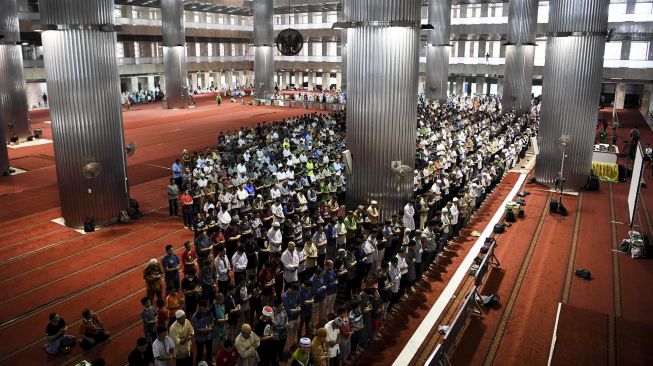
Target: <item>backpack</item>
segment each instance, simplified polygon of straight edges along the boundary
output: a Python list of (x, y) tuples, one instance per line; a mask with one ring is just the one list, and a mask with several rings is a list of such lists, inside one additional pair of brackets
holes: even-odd
[(574, 274), (578, 277), (585, 280), (591, 280), (592, 276), (590, 271), (586, 269), (582, 268), (580, 269), (575, 270)]
[(122, 210), (119, 212), (118, 221), (119, 223), (124, 224), (131, 222), (131, 219), (128, 214), (126, 210)]

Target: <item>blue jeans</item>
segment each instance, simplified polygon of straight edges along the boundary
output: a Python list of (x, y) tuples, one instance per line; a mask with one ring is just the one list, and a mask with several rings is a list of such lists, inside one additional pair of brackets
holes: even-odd
[(48, 342), (45, 349), (48, 354), (53, 355), (58, 355), (61, 348), (66, 347), (72, 347), (75, 343), (75, 337), (71, 335), (63, 335), (59, 337), (52, 340)]

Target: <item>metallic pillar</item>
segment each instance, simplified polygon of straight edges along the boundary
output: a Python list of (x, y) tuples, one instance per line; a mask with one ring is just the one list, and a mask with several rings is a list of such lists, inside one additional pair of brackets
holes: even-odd
[(434, 26), (435, 30), (428, 32), (428, 38), (426, 54), (426, 84), (425, 91), (427, 98), (432, 100), (447, 101), (447, 88), (449, 64), (450, 42), (450, 34), (451, 12), (452, 0), (430, 0), (428, 11), (428, 23)]
[(161, 0), (161, 10), (163, 41), (163, 51), (164, 73), (166, 81), (167, 108), (171, 109), (182, 109), (187, 107), (188, 89), (185, 37), (183, 0)]
[(270, 99), (275, 92), (273, 49), (274, 44), (273, 33), (273, 0), (254, 0), (253, 8), (254, 22), (254, 35), (253, 35), (255, 51), (254, 59), (255, 77), (255, 87), (257, 98), (262, 99)]
[(511, 0), (509, 5), (508, 30), (505, 54), (505, 81), (502, 105), (504, 110), (508, 111), (514, 109), (517, 114), (522, 114), (530, 111), (535, 47), (535, 33), (537, 22), (538, 0)]
[[(16, 134), (20, 141), (25, 141), (30, 134), (30, 128), (28, 116), (28, 106), (25, 82), (23, 76), (23, 61), (17, 12), (17, 5), (16, 0), (0, 0), (0, 34), (5, 37), (0, 39), (0, 125), (0, 137), (9, 139)], [(6, 150), (6, 145), (0, 149)], [(5, 164), (0, 162), (0, 168)], [(0, 173), (7, 170), (0, 169)], [(5, 155), (0, 150), (0, 155)], [(0, 143), (4, 144), (4, 139)]]
[[(97, 225), (105, 225), (117, 222), (118, 212), (128, 207), (128, 190), (120, 96), (119, 74), (116, 56), (116, 36), (113, 26), (113, 0), (40, 0), (40, 19), (45, 30), (42, 34), (46, 78), (48, 86), (50, 111), (61, 209), (66, 226), (77, 228), (82, 227), (86, 218), (93, 218)], [(86, 179), (83, 174), (83, 168), (90, 163), (98, 163), (102, 173), (96, 178)]]
[[(342, 93), (347, 91), (347, 69), (348, 49), (348, 45), (347, 36), (348, 30), (344, 29), (340, 31), (341, 39), (340, 45), (341, 63), (340, 62), (341, 69), (341, 81), (338, 86)], [(344, 11), (338, 11), (338, 21), (344, 21)]]
[(348, 57), (347, 143), (352, 155), (352, 174), (347, 181), (347, 207), (353, 207), (374, 200), (379, 202), (381, 217), (386, 218), (399, 212), (412, 196), (415, 155), (418, 67), (420, 28), (420, 0), (379, 0), (375, 1), (343, 0), (345, 21), (353, 27), (348, 29)]
[(563, 174), (566, 179), (565, 188), (578, 189), (586, 184), (591, 169), (597, 112), (600, 94), (609, 0), (568, 0), (550, 2), (549, 27), (543, 83), (543, 94), (547, 97), (542, 109), (538, 141), (540, 149), (536, 166), (536, 177), (539, 182), (552, 186), (561, 167), (562, 153), (559, 142), (560, 135), (569, 135)]

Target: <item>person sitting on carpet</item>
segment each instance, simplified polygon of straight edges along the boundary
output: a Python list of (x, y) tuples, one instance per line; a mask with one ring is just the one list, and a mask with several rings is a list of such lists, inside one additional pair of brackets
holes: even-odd
[(91, 348), (97, 344), (103, 342), (109, 338), (109, 332), (107, 332), (97, 314), (88, 309), (84, 309), (82, 313), (82, 318), (80, 326), (80, 346), (86, 350)]
[(65, 334), (67, 327), (66, 322), (56, 313), (51, 313), (49, 316), (49, 322), (45, 330), (47, 341), (48, 341), (45, 347), (46, 352), (51, 355), (66, 354), (70, 352), (72, 346), (74, 346), (76, 338), (72, 335)]

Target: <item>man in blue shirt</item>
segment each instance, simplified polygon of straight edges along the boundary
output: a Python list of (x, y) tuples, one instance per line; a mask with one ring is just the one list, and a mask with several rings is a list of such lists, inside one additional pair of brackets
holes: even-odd
[(317, 267), (314, 274), (310, 279), (312, 286), (312, 293), (314, 301), (313, 318), (312, 324), (317, 323), (318, 318), (320, 322), (326, 323), (326, 314), (324, 306), (325, 302), (326, 291), (327, 287), (323, 277), (324, 272), (322, 268)]
[[(313, 316), (313, 307), (315, 303), (313, 291), (312, 284), (310, 280), (305, 280), (301, 285), (299, 293), (302, 301), (300, 317), (298, 336), (300, 339), (303, 335), (311, 339), (313, 336), (313, 328), (312, 324)], [(303, 329), (307, 330), (303, 333)]]
[(163, 258), (161, 262), (165, 272), (166, 294), (174, 287), (178, 291), (180, 287), (180, 275), (179, 277), (180, 262), (179, 258), (174, 252), (174, 246), (169, 243), (166, 247), (166, 254)]
[(299, 326), (299, 319), (302, 306), (302, 301), (300, 297), (298, 284), (293, 283), (286, 292), (282, 294), (281, 298), (286, 312), (288, 316), (288, 345), (295, 345)]
[(183, 180), (183, 169), (179, 159), (176, 159), (172, 166), (173, 179), (174, 179), (176, 184), (179, 188), (181, 191)]

